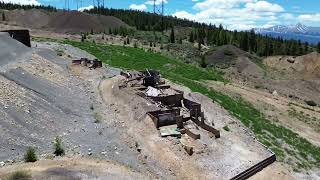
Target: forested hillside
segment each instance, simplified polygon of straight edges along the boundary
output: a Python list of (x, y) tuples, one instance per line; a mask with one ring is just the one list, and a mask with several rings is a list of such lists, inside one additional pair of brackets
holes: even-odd
[[(188, 41), (192, 43), (199, 43), (199, 48), (203, 45), (219, 46), (229, 44), (235, 45), (245, 51), (255, 53), (260, 56), (283, 55), (290, 55), (295, 56), (307, 54), (314, 50), (315, 47), (310, 46), (308, 43), (301, 43), (300, 41), (292, 40), (288, 40), (255, 34), (253, 30), (249, 31), (232, 31), (224, 29), (222, 25), (219, 26), (191, 21), (186, 19), (181, 19), (170, 16), (161, 16), (153, 13), (130, 10), (118, 9), (99, 8), (96, 7), (85, 12), (92, 14), (99, 14), (109, 16), (114, 16), (120, 19), (129, 25), (136, 28), (137, 30), (150, 31), (156, 31), (163, 32), (177, 26), (184, 27), (190, 27), (193, 29), (189, 36)], [(0, 8), (9, 10), (18, 9), (43, 9), (49, 11), (57, 11), (56, 8), (49, 6), (43, 6), (25, 5), (9, 4), (0, 2)], [(133, 33), (132, 30), (125, 28), (108, 30), (110, 32), (129, 32)], [(170, 43), (178, 42), (182, 42), (182, 39), (175, 39), (174, 31), (171, 30)], [(125, 35), (128, 33), (119, 33)], [(108, 28), (104, 31), (107, 32)]]
[(222, 46), (220, 45), (232, 44), (248, 52), (256, 53), (260, 56), (281, 55), (290, 55), (297, 56), (306, 54), (313, 50), (309, 44), (293, 40), (286, 40), (279, 38), (273, 38), (268, 36), (258, 35), (253, 32), (255, 31), (246, 31), (242, 32), (225, 30), (221, 24), (218, 28), (214, 25), (195, 22), (170, 16), (161, 16), (156, 14), (145, 12), (129, 10), (101, 8), (95, 8), (85, 12), (96, 14), (100, 14), (114, 16), (122, 20), (131, 26), (135, 26), (138, 30), (155, 31), (163, 31), (171, 28), (175, 26), (191, 27), (195, 30), (189, 35), (189, 42), (198, 42), (201, 44)]

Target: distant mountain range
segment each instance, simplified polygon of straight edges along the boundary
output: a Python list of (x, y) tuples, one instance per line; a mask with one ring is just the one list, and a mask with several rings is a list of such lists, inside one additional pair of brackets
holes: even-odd
[(287, 26), (279, 25), (268, 28), (259, 28), (255, 29), (256, 33), (265, 35), (269, 35), (273, 37), (280, 37), (286, 39), (291, 39), (300, 40), (303, 42), (307, 42), (311, 44), (316, 44), (320, 42), (320, 27), (309, 27), (299, 23), (300, 24)]

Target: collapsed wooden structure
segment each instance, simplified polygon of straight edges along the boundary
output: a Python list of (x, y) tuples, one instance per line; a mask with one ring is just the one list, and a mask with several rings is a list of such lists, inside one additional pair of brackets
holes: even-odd
[[(165, 85), (165, 82), (161, 80), (160, 73), (156, 71), (152, 71), (146, 70), (147, 71), (133, 72), (122, 72), (121, 74), (127, 78), (127, 84), (125, 85), (136, 86), (138, 81), (142, 81), (143, 86), (139, 88), (137, 94), (142, 97), (155, 104), (160, 108), (160, 110), (146, 113), (150, 116), (154, 123), (156, 128), (158, 129), (165, 126), (176, 125), (179, 131), (183, 134), (185, 133), (189, 136), (194, 139), (200, 139), (200, 134), (197, 133), (185, 126), (186, 123), (192, 123), (197, 126), (213, 134), (216, 138), (220, 138), (220, 132), (213, 127), (205, 123), (205, 118), (204, 113), (201, 109), (201, 104), (198, 103), (185, 98), (184, 96), (184, 92), (170, 87), (169, 85)], [(136, 81), (136, 84), (131, 82)]]

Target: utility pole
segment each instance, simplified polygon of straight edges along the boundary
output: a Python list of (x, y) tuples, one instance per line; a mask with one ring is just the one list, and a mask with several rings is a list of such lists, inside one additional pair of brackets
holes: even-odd
[(156, 14), (161, 15), (161, 25), (163, 30), (164, 28), (164, 8), (165, 10), (164, 4), (164, 0), (161, 0), (161, 5), (158, 5), (160, 4), (156, 1), (158, 0), (153, 0), (153, 13)]

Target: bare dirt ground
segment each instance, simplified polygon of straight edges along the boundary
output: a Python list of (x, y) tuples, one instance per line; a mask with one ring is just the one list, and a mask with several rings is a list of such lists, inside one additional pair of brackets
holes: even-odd
[(27, 172), (32, 175), (32, 179), (37, 180), (47, 179), (62, 180), (68, 180), (91, 179), (104, 179), (106, 180), (119, 179), (123, 180), (128, 179), (149, 179), (151, 178), (140, 173), (135, 171), (129, 167), (123, 166), (113, 162), (104, 160), (93, 159), (77, 157), (71, 158), (62, 158), (54, 160), (43, 160), (33, 163), (18, 163), (14, 165), (2, 168), (0, 168), (0, 179), (5, 179), (13, 173), (17, 171), (22, 171)]
[[(210, 99), (202, 95), (196, 93), (192, 93), (187, 88), (181, 87), (171, 83), (172, 87), (185, 91), (187, 97), (202, 104), (207, 120), (208, 125), (214, 123), (215, 127), (221, 131), (221, 138), (215, 139), (210, 138), (208, 133), (202, 131), (201, 139), (196, 141), (191, 140), (188, 136), (184, 136), (180, 139), (170, 138), (160, 138), (156, 129), (152, 121), (145, 113), (158, 108), (146, 100), (134, 94), (131, 90), (118, 88), (122, 78), (118, 76), (114, 78), (103, 81), (101, 85), (101, 90), (103, 98), (107, 104), (111, 104), (115, 109), (119, 110), (118, 117), (123, 120), (124, 126), (128, 128), (128, 133), (136, 139), (142, 149), (141, 154), (147, 157), (146, 163), (157, 163), (160, 169), (167, 169), (175, 177), (179, 179), (229, 179), (258, 162), (272, 155), (252, 137), (249, 131), (217, 104), (213, 103)], [(190, 156), (184, 151), (181, 145), (185, 143), (189, 143), (195, 147), (195, 154)], [(228, 132), (221, 129), (227, 124), (232, 131)]]

